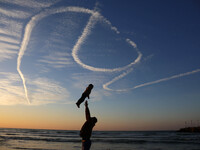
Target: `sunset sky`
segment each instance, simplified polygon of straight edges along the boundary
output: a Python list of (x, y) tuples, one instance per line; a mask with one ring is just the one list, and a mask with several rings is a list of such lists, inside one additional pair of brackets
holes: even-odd
[(177, 0), (173, 1), (147, 0), (101, 0), (97, 1), (91, 0), (0, 0), (0, 127), (19, 128), (57, 129), (72, 130), (79, 130), (85, 120), (83, 103), (79, 109), (74, 105), (90, 82), (95, 86), (88, 101), (91, 115), (99, 118), (94, 130), (175, 130), (185, 126), (185, 122), (189, 125), (198, 126), (200, 118), (200, 30), (200, 2), (196, 0)]

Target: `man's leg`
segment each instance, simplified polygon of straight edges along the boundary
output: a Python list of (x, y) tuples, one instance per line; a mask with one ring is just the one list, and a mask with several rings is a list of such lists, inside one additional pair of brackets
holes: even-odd
[(91, 145), (91, 141), (89, 140), (84, 140), (86, 141), (82, 142), (82, 150), (90, 150)]

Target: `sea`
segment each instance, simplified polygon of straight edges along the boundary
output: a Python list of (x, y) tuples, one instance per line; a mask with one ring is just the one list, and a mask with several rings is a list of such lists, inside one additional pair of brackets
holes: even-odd
[[(92, 143), (91, 150), (200, 150), (200, 133), (184, 133), (173, 131), (93, 131), (92, 138), (91, 137)], [(79, 136), (79, 131), (65, 130), (47, 130), (41, 129), (43, 130), (35, 129), (16, 129), (0, 128), (0, 150), (81, 150), (81, 139)]]

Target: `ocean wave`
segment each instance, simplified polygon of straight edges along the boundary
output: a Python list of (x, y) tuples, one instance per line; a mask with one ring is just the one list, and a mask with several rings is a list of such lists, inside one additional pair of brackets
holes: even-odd
[[(144, 139), (126, 138), (98, 138), (92, 137), (94, 138), (91, 138), (93, 142), (107, 143), (116, 144), (140, 144), (151, 143), (168, 144), (199, 144), (200, 146), (200, 141), (197, 137), (197, 139), (190, 140), (184, 139), (152, 139)], [(0, 142), (2, 138), (2, 141), (9, 140), (14, 140), (31, 141), (37, 141), (54, 142), (64, 142), (79, 143), (81, 142), (81, 138), (80, 137), (74, 138), (63, 137), (63, 138), (53, 138), (45, 137), (47, 138), (37, 137), (33, 137), (23, 136), (25, 137), (17, 136), (9, 136), (5, 137), (0, 137)]]
[[(125, 131), (94, 131), (91, 139), (92, 141), (97, 143), (124, 144), (146, 144), (144, 143), (152, 144), (150, 143), (156, 144), (154, 143), (161, 144), (195, 144), (200, 145), (200, 134), (185, 134), (174, 132), (137, 132), (129, 131), (131, 132)], [(81, 142), (81, 138), (79, 135), (79, 131), (54, 130), (47, 130), (27, 129), (0, 129), (1, 134), (0, 139), (0, 143), (2, 140), (2, 143), (8, 140), (30, 141), (37, 141), (52, 142), (75, 143), (79, 143)]]
[[(15, 149), (26, 150), (40, 150), (42, 149), (40, 148), (29, 148), (17, 147), (11, 147)], [(42, 150), (50, 150), (48, 149), (44, 149), (44, 147)], [(53, 150), (57, 150), (55, 149), (50, 149)]]
[(38, 141), (53, 142), (71, 142), (76, 143), (81, 141), (81, 139), (69, 139), (71, 138), (66, 139), (62, 138), (64, 139), (60, 138), (44, 138), (30, 137), (6, 137), (7, 140), (16, 140), (31, 141)]

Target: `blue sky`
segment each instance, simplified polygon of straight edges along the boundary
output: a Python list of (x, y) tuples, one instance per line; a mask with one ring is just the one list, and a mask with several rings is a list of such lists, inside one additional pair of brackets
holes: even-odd
[[(200, 4), (197, 0), (189, 1), (166, 1), (128, 0), (124, 2), (117, 0), (88, 1), (40, 0), (2, 0), (0, 4), (0, 91), (1, 98), (0, 103), (2, 108), (8, 111), (12, 108), (21, 109), (25, 112), (27, 106), (35, 109), (47, 107), (47, 112), (53, 108), (56, 117), (60, 115), (56, 111), (62, 109), (63, 113), (72, 114), (81, 113), (83, 104), (81, 110), (72, 109), (75, 103), (90, 82), (95, 85), (91, 95), (91, 108), (95, 115), (103, 122), (98, 129), (148, 130), (153, 129), (175, 129), (184, 126), (184, 122), (192, 120), (196, 121), (200, 119), (199, 113), (200, 99), (199, 91), (200, 87), (200, 62), (199, 58), (200, 54), (199, 47), (200, 31), (199, 27), (200, 23)], [(116, 127), (110, 126), (113, 122), (117, 123)]]

